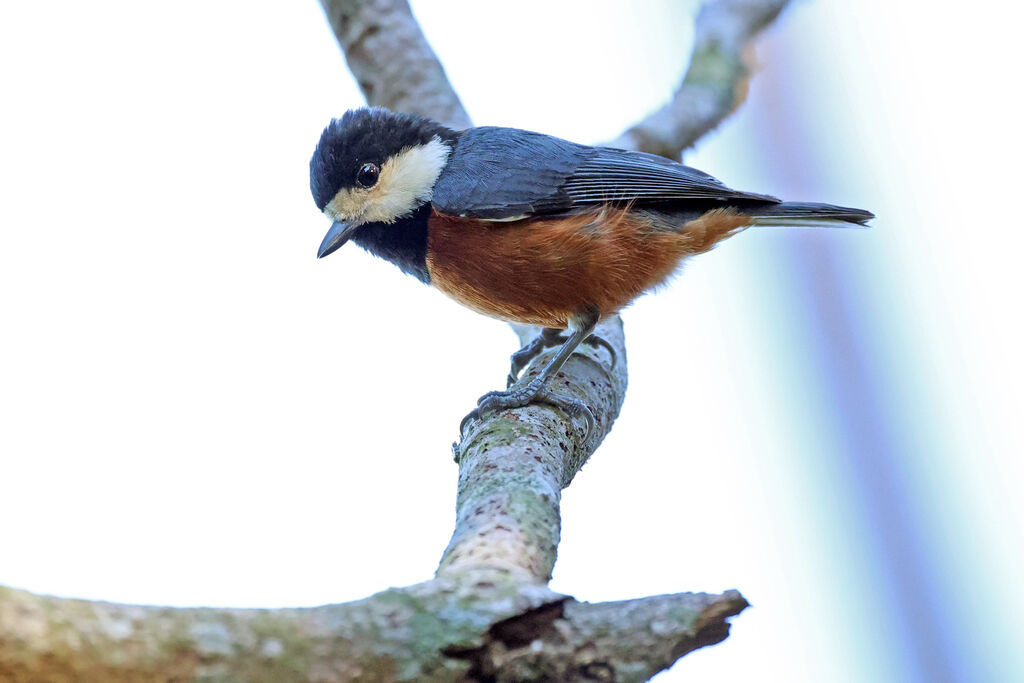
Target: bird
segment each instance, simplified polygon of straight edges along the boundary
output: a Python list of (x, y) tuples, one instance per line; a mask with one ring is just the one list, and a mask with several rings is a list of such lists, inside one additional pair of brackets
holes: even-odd
[[(485, 393), (462, 423), (498, 410), (522, 407), (533, 402), (551, 403), (594, 424), (588, 409), (573, 399), (552, 395), (546, 386), (582, 342), (615, 351), (594, 332), (597, 324), (670, 278), (686, 258), (706, 252), (726, 238), (753, 226), (864, 226), (875, 216), (869, 211), (820, 203), (782, 201), (770, 195), (734, 190), (709, 174), (664, 157), (636, 151), (581, 144), (537, 132), (491, 125), (454, 130), (423, 116), (373, 106), (349, 110), (325, 126), (310, 162), (310, 188), (317, 207), (332, 223), (316, 254), (322, 259), (350, 241), (477, 312), (504, 321), (542, 326), (540, 335), (513, 355), (506, 390)], [(545, 367), (528, 382), (518, 383), (519, 372), (548, 347), (559, 347)]]

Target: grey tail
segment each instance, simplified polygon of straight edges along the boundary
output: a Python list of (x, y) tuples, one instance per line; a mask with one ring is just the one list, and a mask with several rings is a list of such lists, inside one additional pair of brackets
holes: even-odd
[(783, 202), (742, 211), (753, 218), (751, 225), (756, 226), (787, 227), (845, 227), (858, 226), (865, 227), (874, 216), (870, 211), (819, 203)]

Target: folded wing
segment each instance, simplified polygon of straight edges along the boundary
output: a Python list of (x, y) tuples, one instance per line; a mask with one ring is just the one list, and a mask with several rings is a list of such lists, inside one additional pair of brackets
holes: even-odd
[(592, 148), (534, 132), (505, 128), (483, 127), (468, 130), (463, 134), (434, 190), (432, 201), (436, 209), (447, 214), (493, 220), (510, 220), (527, 216), (562, 213), (603, 203), (662, 204), (699, 203), (703, 206), (720, 202), (725, 206), (738, 200), (760, 203), (778, 203), (774, 197), (733, 190), (706, 173), (659, 156), (610, 148)]

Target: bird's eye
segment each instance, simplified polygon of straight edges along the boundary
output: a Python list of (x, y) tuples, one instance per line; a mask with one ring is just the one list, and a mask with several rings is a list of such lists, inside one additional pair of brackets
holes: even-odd
[(377, 182), (379, 174), (379, 170), (378, 166), (372, 163), (367, 163), (362, 166), (358, 172), (356, 178), (356, 183), (364, 188), (369, 188), (375, 185)]

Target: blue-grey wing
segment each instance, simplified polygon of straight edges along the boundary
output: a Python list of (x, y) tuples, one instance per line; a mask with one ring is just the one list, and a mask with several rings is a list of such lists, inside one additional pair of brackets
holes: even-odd
[(459, 140), (445, 169), (435, 186), (432, 200), (436, 209), (447, 214), (496, 220), (564, 212), (604, 203), (662, 204), (737, 200), (779, 201), (772, 197), (732, 190), (708, 174), (659, 156), (617, 149), (589, 147), (538, 133), (508, 128), (482, 127), (467, 130)]

